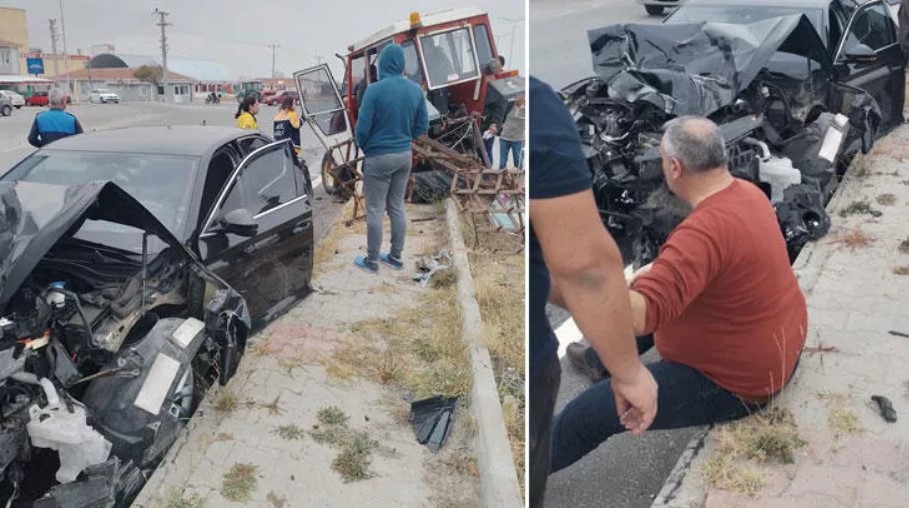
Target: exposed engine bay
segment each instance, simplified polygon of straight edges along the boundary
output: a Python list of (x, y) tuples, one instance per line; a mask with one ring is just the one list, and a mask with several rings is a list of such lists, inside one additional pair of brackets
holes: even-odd
[(593, 178), (595, 194), (603, 221), (613, 234), (626, 242), (626, 257), (638, 267), (653, 260), (668, 236), (690, 210), (670, 193), (663, 180), (659, 147), (665, 122), (684, 115), (706, 116), (718, 124), (726, 140), (731, 174), (760, 186), (774, 205), (792, 260), (807, 241), (824, 236), (831, 225), (824, 208), (853, 156), (859, 151), (868, 152), (881, 130), (881, 112), (873, 97), (863, 91), (838, 82), (821, 39), (806, 17), (798, 15), (770, 19), (746, 25), (711, 23), (667, 25), (615, 25), (588, 32), (596, 76), (565, 87), (560, 93), (574, 117)]
[[(204, 268), (156, 219), (116, 185), (99, 183), (67, 188), (22, 182), (0, 185), (0, 252), (4, 259), (0, 275), (0, 499), (3, 507), (103, 507), (128, 506), (191, 417), (206, 390), (215, 382), (225, 383), (234, 373), (244, 348), (250, 321), (244, 300), (227, 285)], [(86, 226), (100, 221), (123, 227), (140, 238), (141, 252), (133, 252), (95, 242)], [(60, 204), (49, 206), (34, 196), (58, 193)]]

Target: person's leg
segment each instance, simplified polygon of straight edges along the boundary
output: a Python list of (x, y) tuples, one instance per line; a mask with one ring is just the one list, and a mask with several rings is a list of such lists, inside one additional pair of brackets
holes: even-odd
[(511, 146), (511, 142), (499, 137), (499, 148), (500, 156), (499, 169), (504, 170), (507, 164), (509, 151)]
[(406, 221), (405, 198), (407, 183), (411, 173), (412, 159), (411, 152), (401, 154), (394, 154), (394, 164), (396, 168), (391, 176), (386, 205), (391, 225), (391, 243), (390, 256), (393, 261), (401, 261), (405, 240), (407, 222)]
[(530, 397), (529, 406), (530, 410), (529, 425), (529, 465), (530, 471), (529, 504), (531, 508), (539, 508), (543, 506), (547, 478), (550, 471), (553, 415), (561, 377), (561, 369), (557, 356), (553, 357), (539, 373), (530, 375)]
[[(604, 373), (604, 377), (608, 378), (610, 375), (608, 371), (601, 361), (595, 350), (591, 347), (587, 347), (584, 353), (586, 362), (594, 369)], [(652, 334), (636, 337), (636, 342), (638, 355), (641, 356), (652, 348), (654, 344), (654, 339)]]
[(377, 263), (383, 235), (383, 221), (391, 177), (390, 173), (393, 168), (389, 167), (387, 155), (369, 157), (365, 159), (363, 167), (363, 190), (366, 202), (367, 224), (367, 261)]
[(512, 145), (512, 154), (515, 168), (520, 169), (522, 160), (521, 159), (521, 155), (523, 148), (523, 141), (513, 141), (511, 147)]
[(487, 139), (484, 139), (484, 144), (486, 151), (488, 159), (488, 167), (493, 167), (493, 148), (495, 140), (495, 135)]
[[(647, 366), (659, 385), (657, 413), (650, 430), (671, 429), (716, 423), (740, 418), (760, 410), (760, 405), (744, 403), (740, 398), (715, 384), (695, 369), (681, 364), (660, 361)], [(582, 458), (612, 436), (625, 431), (616, 408), (614, 394), (607, 379), (592, 386), (568, 403), (561, 413), (556, 416), (553, 429), (553, 446), (552, 473), (564, 469)]]

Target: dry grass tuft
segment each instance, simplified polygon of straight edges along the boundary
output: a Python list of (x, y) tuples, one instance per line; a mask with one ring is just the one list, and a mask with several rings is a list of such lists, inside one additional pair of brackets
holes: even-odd
[(328, 231), (316, 245), (314, 252), (313, 271), (312, 278), (314, 279), (328, 271), (333, 264), (338, 262), (339, 246), (341, 240), (349, 233), (349, 229), (343, 225), (352, 212), (353, 200), (350, 200), (343, 208), (335, 222), (329, 227)]
[(257, 476), (258, 470), (258, 466), (248, 463), (236, 463), (223, 476), (222, 486), (220, 492), (221, 496), (230, 501), (241, 502), (247, 502), (251, 501), (252, 493), (256, 490), (258, 481)]
[(850, 397), (844, 394), (818, 394), (819, 398), (826, 401), (828, 412), (828, 424), (838, 437), (860, 434), (864, 430), (857, 415), (849, 405)]
[(864, 199), (851, 202), (848, 206), (840, 210), (839, 216), (844, 218), (855, 215), (873, 215), (874, 211), (869, 201)]
[(705, 460), (701, 467), (701, 472), (708, 486), (714, 488), (736, 492), (756, 497), (765, 484), (764, 476), (760, 471), (739, 465), (733, 456), (724, 455), (712, 457)]
[(891, 206), (895, 204), (897, 200), (896, 196), (891, 193), (886, 193), (877, 196), (876, 201), (879, 205), (886, 206)]
[(286, 440), (301, 440), (305, 435), (305, 431), (297, 425), (293, 424), (289, 424), (287, 425), (283, 425), (276, 428), (271, 433), (276, 434)]
[(457, 272), (452, 268), (435, 272), (429, 282), (432, 288), (437, 289), (445, 288), (455, 286), (457, 283)]
[(874, 237), (866, 233), (860, 226), (856, 226), (856, 227), (843, 234), (830, 242), (833, 243), (841, 243), (848, 247), (853, 251), (860, 248), (866, 248), (875, 241)]
[(893, 268), (892, 271), (894, 274), (902, 276), (909, 275), (909, 265), (903, 265), (905, 266), (901, 266)]
[(229, 414), (236, 410), (238, 406), (238, 402), (234, 394), (229, 389), (225, 388), (221, 392), (215, 402), (214, 408), (218, 413), (225, 414)]
[(329, 406), (319, 410), (317, 414), (319, 425), (315, 425), (310, 434), (314, 441), (321, 444), (328, 444), (340, 451), (332, 463), (332, 468), (341, 475), (345, 483), (371, 478), (375, 474), (370, 471), (372, 453), (378, 446), (378, 442), (374, 440), (364, 431), (354, 431), (348, 427), (349, 417), (336, 406)]
[(735, 457), (742, 457), (766, 463), (780, 463), (789, 464), (794, 462), (794, 453), (796, 449), (804, 445), (805, 441), (799, 437), (796, 424), (791, 413), (787, 408), (773, 407), (765, 411), (761, 412), (722, 428), (719, 434), (719, 454)]
[(165, 508), (203, 508), (205, 505), (205, 499), (197, 494), (186, 496), (182, 489), (178, 488), (172, 488), (169, 493), (166, 501)]

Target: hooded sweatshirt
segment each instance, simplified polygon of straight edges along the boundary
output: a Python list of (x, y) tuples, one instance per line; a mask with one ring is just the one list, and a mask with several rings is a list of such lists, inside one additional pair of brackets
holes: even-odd
[(356, 141), (367, 157), (393, 153), (411, 152), (411, 141), (428, 132), (428, 115), (422, 90), (417, 84), (402, 75), (405, 65), (403, 49), (398, 44), (391, 44), (382, 50), (379, 60), (379, 81), (367, 87), (358, 114), (356, 128)]

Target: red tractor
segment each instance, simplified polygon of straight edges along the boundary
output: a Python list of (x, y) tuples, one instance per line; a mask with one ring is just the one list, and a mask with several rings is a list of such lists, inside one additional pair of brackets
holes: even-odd
[(483, 145), (480, 128), (486, 96), (492, 86), (509, 101), (524, 93), (524, 79), (515, 71), (484, 72), (499, 58), (488, 15), (471, 7), (425, 14), (411, 13), (408, 20), (397, 22), (349, 46), (347, 56), (338, 55), (346, 65), (342, 83), (337, 83), (326, 63), (293, 74), (306, 120), (327, 150), (322, 163), (322, 183), (329, 194), (357, 195), (356, 187), (362, 155), (353, 137), (358, 111), (358, 95), (376, 79), (379, 55), (385, 46), (394, 43), (401, 45), (405, 55), (405, 76), (421, 86), (425, 93), (430, 120), (430, 136), (414, 144), (415, 172), (429, 167), (434, 154), (446, 160), (446, 170), (457, 172), (452, 163), (472, 167), (477, 173), (489, 165)]

